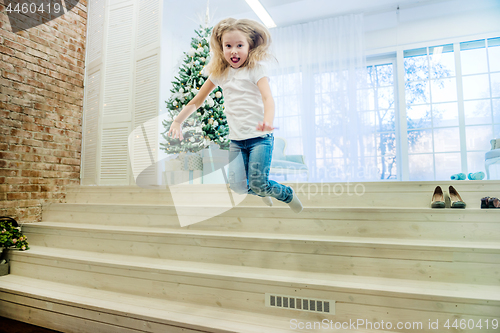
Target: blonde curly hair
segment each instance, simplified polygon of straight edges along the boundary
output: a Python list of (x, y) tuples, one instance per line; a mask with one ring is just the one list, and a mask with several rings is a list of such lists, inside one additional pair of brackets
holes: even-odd
[(233, 18), (227, 18), (215, 25), (212, 31), (210, 42), (210, 48), (212, 53), (212, 57), (207, 67), (208, 73), (218, 78), (227, 76), (229, 65), (224, 57), (222, 39), (224, 33), (237, 30), (243, 33), (246, 37), (249, 44), (249, 53), (245, 62), (242, 67), (252, 68), (260, 61), (273, 58), (269, 51), (269, 47), (271, 43), (271, 36), (267, 28), (258, 22), (248, 19), (241, 19), (237, 20)]

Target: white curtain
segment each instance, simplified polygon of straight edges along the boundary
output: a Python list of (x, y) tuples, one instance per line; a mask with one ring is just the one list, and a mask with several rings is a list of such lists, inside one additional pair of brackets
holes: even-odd
[[(310, 173), (309, 182), (318, 182), (375, 180), (377, 176), (377, 155), (375, 151), (375, 122), (368, 114), (366, 104), (368, 91), (365, 86), (367, 81), (364, 39), (363, 14), (333, 18), (270, 30), (273, 39), (272, 50), (279, 63), (270, 65), (271, 86), (276, 105), (275, 124), (279, 129), (275, 131), (275, 136), (286, 138), (287, 144), (285, 155), (304, 154)], [(305, 181), (302, 177), (296, 180)]]

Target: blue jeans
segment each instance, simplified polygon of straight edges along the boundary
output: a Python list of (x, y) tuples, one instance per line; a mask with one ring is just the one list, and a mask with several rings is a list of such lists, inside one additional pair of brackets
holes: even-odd
[(271, 162), (274, 143), (274, 137), (271, 132), (262, 137), (251, 138), (244, 140), (231, 140), (230, 144), (229, 159), (229, 178), (230, 188), (238, 194), (250, 194), (262, 197), (268, 196), (273, 197), (280, 201), (287, 203), (291, 202), (293, 198), (293, 190), (289, 187), (268, 179)]

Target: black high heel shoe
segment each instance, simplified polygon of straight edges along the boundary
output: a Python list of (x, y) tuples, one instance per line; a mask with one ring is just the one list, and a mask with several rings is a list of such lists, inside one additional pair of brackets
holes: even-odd
[(492, 197), (493, 198), (488, 198), (488, 208), (500, 208), (500, 200), (498, 198)]
[(481, 197), (481, 209), (485, 209), (489, 208), (489, 199), (491, 198), (487, 197), (483, 197), (482, 199)]

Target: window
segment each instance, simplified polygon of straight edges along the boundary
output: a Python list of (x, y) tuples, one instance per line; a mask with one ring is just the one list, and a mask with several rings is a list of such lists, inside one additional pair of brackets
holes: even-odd
[(367, 135), (365, 145), (366, 155), (372, 155), (376, 162), (377, 168), (376, 180), (393, 180), (398, 179), (398, 160), (396, 150), (396, 115), (395, 86), (394, 71), (395, 67), (392, 61), (387, 63), (379, 61), (379, 64), (368, 66), (367, 71), (368, 96), (366, 116), (374, 122), (377, 132), (373, 135)]
[(409, 180), (446, 180), (454, 173), (484, 171), (484, 154), (489, 148), (489, 140), (500, 135), (500, 38), (489, 39), (409, 50), (404, 52), (405, 92), (407, 123), (408, 158)]
[(274, 126), (279, 127), (280, 132), (274, 135), (282, 136), (286, 136), (287, 144), (285, 153), (289, 155), (298, 154), (303, 154), (303, 147), (301, 138), (302, 134), (301, 118), (302, 116), (300, 112), (301, 108), (301, 101), (302, 73), (291, 73), (286, 75), (272, 76), (270, 80), (270, 85), (275, 104), (275, 119)]
[(500, 38), (460, 43), (460, 52), (463, 89), (464, 114), (467, 162), (468, 170), (475, 171), (484, 169), (484, 152), (490, 149), (489, 140), (500, 137)]
[[(341, 89), (332, 83), (336, 81), (336, 73), (327, 72), (314, 74), (314, 115), (316, 132), (315, 139), (316, 173), (320, 179), (340, 180), (345, 179), (346, 175), (349, 171), (346, 163), (344, 150), (348, 147), (343, 144), (345, 134), (342, 129), (343, 125), (341, 110), (347, 107), (348, 99), (345, 89)], [(347, 73), (343, 73), (345, 81)], [(332, 136), (331, 133), (337, 133)]]
[[(307, 162), (310, 172), (310, 181), (343, 181), (348, 177), (367, 180), (398, 179), (398, 172), (396, 147), (394, 59), (390, 59), (368, 66), (366, 71), (358, 71), (356, 78), (350, 77), (346, 70), (340, 80), (342, 88), (335, 85), (337, 72), (317, 72), (306, 75), (302, 73), (295, 73), (271, 76), (271, 87), (276, 106), (275, 123), (280, 129), (279, 135), (285, 136), (288, 143), (286, 154), (303, 154), (305, 135), (311, 140), (311, 150), (307, 150)], [(359, 112), (357, 128), (363, 128), (364, 136), (358, 140), (353, 141), (346, 124), (345, 110), (350, 110), (348, 105), (354, 101), (358, 104), (355, 112)], [(350, 149), (358, 150), (359, 161), (354, 165), (348, 166)], [(356, 81), (357, 96), (349, 96), (345, 83)], [(304, 122), (313, 121), (312, 127), (314, 131), (307, 131)], [(301, 108), (305, 110), (314, 110), (313, 119), (308, 112), (300, 113)], [(297, 180), (306, 180), (302, 175), (291, 176)], [(361, 82), (358, 78), (364, 78), (366, 82)], [(345, 144), (351, 139), (351, 146)], [(305, 99), (304, 95), (313, 97)], [(353, 147), (352, 142), (357, 146)]]
[(406, 102), (409, 173), (409, 180), (423, 180), (448, 179), (450, 175), (461, 171), (460, 138), (456, 77), (453, 44), (405, 51), (404, 56), (405, 80), (405, 98)]
[[(349, 90), (335, 86), (334, 82), (353, 82), (346, 71), (339, 80), (335, 80), (337, 73), (316, 71), (304, 73), (292, 73), (271, 77), (271, 86), (276, 105), (275, 124), (281, 128), (280, 134), (288, 140), (287, 154), (305, 154), (310, 172), (309, 182), (353, 180), (353, 172), (363, 171), (354, 177), (359, 180), (410, 180), (419, 181), (448, 180), (453, 173), (484, 171), (484, 154), (490, 147), (489, 140), (500, 137), (500, 37), (481, 40), (432, 46), (404, 51), (402, 58), (376, 58), (369, 60), (366, 74), (366, 85), (361, 84), (357, 73), (356, 89), (349, 83)], [(377, 130), (361, 130), (355, 147), (344, 144), (350, 134), (341, 110), (347, 110), (355, 100), (359, 114), (357, 127)], [(357, 150), (358, 160), (355, 166), (347, 156), (352, 156), (352, 149)], [(397, 64), (401, 64), (404, 76), (398, 85)], [(303, 176), (295, 176), (296, 180), (304, 181)], [(352, 98), (352, 90), (356, 90), (357, 97)], [(308, 132), (306, 128), (315, 128), (315, 132)], [(398, 102), (398, 96), (404, 96), (404, 100)], [(398, 92), (398, 87), (402, 87), (405, 92)], [(365, 97), (366, 103), (361, 102)]]

